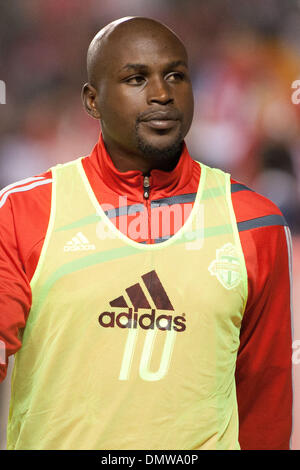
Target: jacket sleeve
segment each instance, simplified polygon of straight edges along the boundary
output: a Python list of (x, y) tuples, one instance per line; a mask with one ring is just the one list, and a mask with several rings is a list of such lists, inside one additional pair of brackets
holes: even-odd
[(279, 226), (263, 227), (240, 233), (248, 274), (248, 282), (249, 292), (247, 306), (243, 318), (240, 336), (240, 344), (236, 367), (236, 382), (240, 424), (239, 437), (241, 449), (250, 450), (282, 450), (290, 448), (290, 444), (292, 421), (292, 373), (291, 292), (291, 254), (290, 233), (287, 227)]
[(25, 323), (31, 306), (31, 291), (29, 282), (24, 270), (16, 239), (14, 218), (11, 204), (9, 198), (4, 204), (0, 204), (0, 382), (6, 377), (9, 356), (14, 354), (22, 346), (19, 337), (19, 330), (25, 327)]

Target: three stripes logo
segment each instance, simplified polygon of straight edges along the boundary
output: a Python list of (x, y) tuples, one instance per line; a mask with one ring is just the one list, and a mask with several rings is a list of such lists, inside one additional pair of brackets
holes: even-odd
[[(161, 330), (181, 332), (186, 329), (186, 324), (185, 314), (178, 316), (174, 316), (171, 314), (157, 314), (159, 310), (174, 312), (174, 308), (156, 272), (153, 270), (141, 276), (143, 283), (137, 283), (125, 289), (131, 305), (127, 303), (123, 295), (109, 302), (110, 306), (115, 310), (102, 312), (98, 318), (100, 326), (107, 328), (115, 328), (113, 327), (136, 329), (139, 327), (146, 330), (157, 329)], [(147, 291), (154, 304), (155, 308), (152, 308), (147, 298), (143, 289)], [(117, 313), (116, 308), (120, 308), (124, 311)], [(139, 309), (144, 310), (140, 315)]]
[(65, 252), (76, 251), (83, 251), (94, 250), (96, 249), (95, 245), (90, 243), (88, 239), (84, 236), (82, 232), (78, 232), (72, 239), (65, 244), (64, 249)]

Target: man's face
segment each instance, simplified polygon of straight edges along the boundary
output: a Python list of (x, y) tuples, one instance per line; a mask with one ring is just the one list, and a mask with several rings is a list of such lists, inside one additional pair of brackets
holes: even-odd
[(193, 114), (193, 97), (191, 84), (188, 72), (186, 52), (177, 38), (170, 33), (162, 30), (154, 33), (150, 31), (138, 31), (131, 35), (125, 34), (118, 37), (118, 41), (111, 39), (109, 46), (109, 56), (104, 68), (99, 71), (100, 78), (97, 88), (97, 96), (95, 100), (95, 104), (99, 112), (103, 137), (108, 149), (122, 151), (126, 153), (155, 159), (164, 158), (172, 158), (180, 146), (191, 125)]

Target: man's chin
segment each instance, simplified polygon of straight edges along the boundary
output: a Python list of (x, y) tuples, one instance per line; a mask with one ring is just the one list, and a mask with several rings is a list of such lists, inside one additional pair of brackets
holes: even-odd
[(176, 139), (164, 139), (162, 135), (161, 138), (156, 138), (152, 140), (145, 139), (138, 135), (137, 134), (138, 147), (140, 151), (146, 159), (147, 158), (160, 162), (164, 161), (167, 162), (171, 162), (178, 159), (181, 153), (183, 144), (183, 139), (180, 134)]

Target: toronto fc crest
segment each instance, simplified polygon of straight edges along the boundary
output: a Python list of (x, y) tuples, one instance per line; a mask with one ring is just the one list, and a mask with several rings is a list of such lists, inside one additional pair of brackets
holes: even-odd
[(216, 259), (209, 265), (208, 269), (212, 276), (216, 276), (217, 278), (226, 289), (232, 289), (236, 287), (240, 283), (241, 279), (241, 270), (240, 261), (237, 252), (236, 248), (231, 243), (227, 243), (221, 248), (216, 250)]

